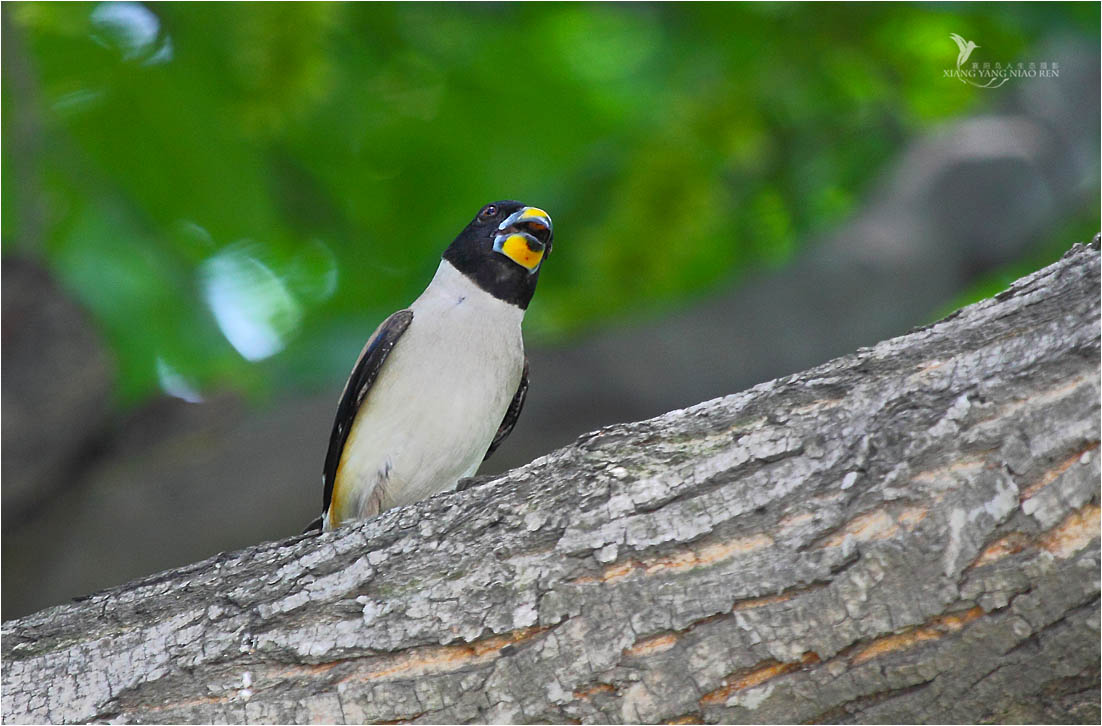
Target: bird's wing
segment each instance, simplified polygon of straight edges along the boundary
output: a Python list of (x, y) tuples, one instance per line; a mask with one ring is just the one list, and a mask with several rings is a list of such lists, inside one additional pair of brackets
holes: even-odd
[(529, 364), (526, 355), (521, 378), (518, 388), (508, 408), (496, 434), (483, 460), (488, 459), (497, 448), (511, 433), (518, 419), (524, 404), (528, 388), (528, 382)]
[(957, 44), (959, 49), (963, 52), (967, 47), (967, 41), (963, 37), (958, 34), (954, 33), (950, 33), (950, 37)]
[(358, 411), (395, 344), (408, 327), (414, 316), (413, 311), (406, 308), (393, 314), (385, 320), (367, 341), (345, 386), (340, 398), (328, 448), (323, 473), (324, 495), (323, 512), (327, 511), (330, 505), (337, 472), (344, 446)]

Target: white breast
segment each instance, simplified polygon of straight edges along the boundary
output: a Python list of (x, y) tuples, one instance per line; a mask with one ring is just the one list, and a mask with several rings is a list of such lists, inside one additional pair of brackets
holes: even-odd
[(411, 305), (415, 317), (390, 354), (361, 407), (345, 445), (329, 515), (339, 521), (367, 517), (370, 500), (375, 499), (381, 510), (415, 501), (454, 487), (458, 479), (475, 474), (519, 385), (524, 358), (521, 322), (525, 312), (484, 292), (448, 262), (443, 260), (425, 292)]

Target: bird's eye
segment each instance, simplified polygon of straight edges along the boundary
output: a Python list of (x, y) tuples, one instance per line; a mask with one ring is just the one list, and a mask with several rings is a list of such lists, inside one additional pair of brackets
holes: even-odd
[(488, 205), (481, 211), (479, 216), (485, 219), (489, 219), (497, 215), (498, 210), (496, 206), (492, 204)]

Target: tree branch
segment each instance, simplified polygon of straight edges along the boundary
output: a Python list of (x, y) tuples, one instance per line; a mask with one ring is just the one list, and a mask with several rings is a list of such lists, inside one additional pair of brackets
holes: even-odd
[(4, 721), (306, 722), (311, 721), (859, 722), (1099, 721), (1099, 258), (1097, 243), (940, 322), (807, 371), (647, 421), (608, 427), (483, 486), (421, 502), (331, 534), (264, 544), (159, 575), (3, 624)]

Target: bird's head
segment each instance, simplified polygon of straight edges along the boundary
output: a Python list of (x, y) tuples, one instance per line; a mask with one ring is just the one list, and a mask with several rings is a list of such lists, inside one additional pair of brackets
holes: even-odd
[(533, 293), (542, 263), (551, 254), (553, 241), (553, 226), (549, 215), (544, 210), (506, 199), (485, 205), (445, 251), (444, 258), (484, 289), (499, 298), (525, 309)]

